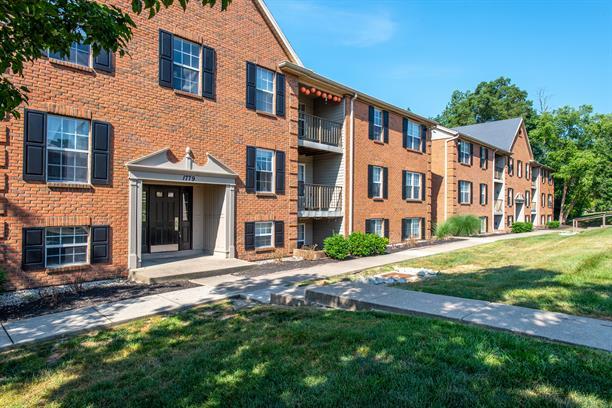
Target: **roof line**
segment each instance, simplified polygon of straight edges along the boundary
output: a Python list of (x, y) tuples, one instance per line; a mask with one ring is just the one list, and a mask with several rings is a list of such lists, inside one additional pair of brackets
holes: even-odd
[(294, 63), (298, 64), (300, 66), (304, 66), (301, 60), (292, 46), (284, 34), (268, 8), (264, 0), (252, 0), (256, 6), (260, 11), (268, 24), (271, 28), (273, 32), (279, 39), (282, 47), (286, 53), (290, 56)]

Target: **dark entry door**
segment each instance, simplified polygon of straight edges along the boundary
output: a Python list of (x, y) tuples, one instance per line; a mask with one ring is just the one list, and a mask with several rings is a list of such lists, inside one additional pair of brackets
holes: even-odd
[(178, 250), (180, 223), (180, 188), (176, 187), (160, 186), (151, 186), (150, 191), (149, 226), (150, 252), (174, 251)]

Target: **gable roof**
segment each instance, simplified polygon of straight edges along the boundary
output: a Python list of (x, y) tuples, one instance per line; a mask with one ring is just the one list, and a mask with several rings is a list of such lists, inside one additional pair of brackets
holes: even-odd
[(263, 0), (253, 0), (253, 2), (264, 18), (266, 22), (271, 29), (273, 33), (277, 38), (281, 46), (284, 50), (291, 58), (292, 62), (300, 66), (303, 66), (303, 64), (299, 57), (285, 36), (281, 29)]
[(503, 120), (494, 121), (471, 125), (457, 127), (452, 129), (461, 133), (506, 151), (511, 151), (517, 133), (523, 121), (521, 117)]

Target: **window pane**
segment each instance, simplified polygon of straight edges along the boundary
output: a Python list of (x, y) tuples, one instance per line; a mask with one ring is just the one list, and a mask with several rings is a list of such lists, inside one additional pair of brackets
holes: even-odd
[(256, 109), (264, 112), (273, 113), (273, 104), (274, 82), (274, 72), (260, 67), (256, 67)]
[(88, 231), (83, 227), (55, 227), (46, 229), (46, 265), (50, 267), (83, 263), (87, 262), (87, 249)]
[(49, 115), (47, 123), (47, 156), (48, 170), (47, 177), (48, 181), (83, 182), (88, 182), (89, 138), (89, 122), (85, 120)]
[(173, 71), (173, 88), (190, 93), (197, 94), (199, 89), (200, 67), (200, 46), (196, 44), (174, 36)]
[(268, 247), (272, 246), (272, 222), (262, 222), (260, 223), (255, 223), (255, 247)]

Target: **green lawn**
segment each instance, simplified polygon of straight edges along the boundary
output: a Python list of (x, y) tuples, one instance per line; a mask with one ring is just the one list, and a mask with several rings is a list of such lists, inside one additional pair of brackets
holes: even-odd
[[(508, 240), (434, 256), (412, 260), (399, 264), (403, 266), (423, 267), (441, 271), (441, 275), (434, 279), (397, 286), (407, 289), (474, 299), (479, 299), (567, 313), (612, 319), (612, 228), (587, 231), (574, 236), (562, 236), (555, 234)], [(393, 269), (389, 266), (366, 272), (370, 274)]]
[(44, 343), (0, 353), (0, 406), (118, 406), (249, 406), (484, 406), (507, 407), (528, 406), (609, 407), (612, 403), (612, 354), (583, 348), (567, 346), (442, 320), (369, 312), (353, 312), (304, 308), (259, 307), (234, 311), (227, 303), (185, 311), (174, 316), (143, 319), (114, 329), (70, 339), (62, 343)]

